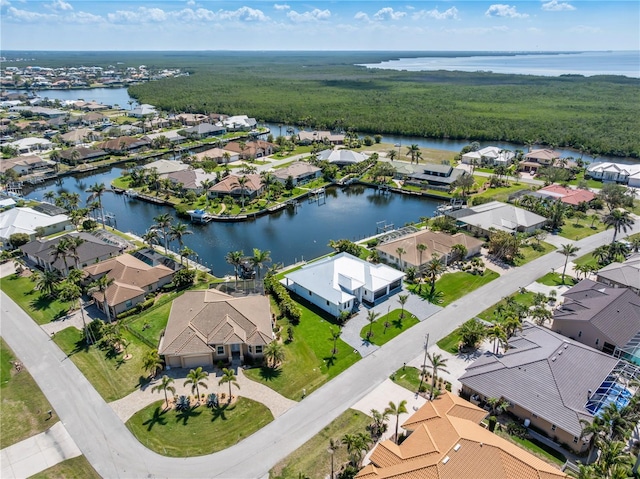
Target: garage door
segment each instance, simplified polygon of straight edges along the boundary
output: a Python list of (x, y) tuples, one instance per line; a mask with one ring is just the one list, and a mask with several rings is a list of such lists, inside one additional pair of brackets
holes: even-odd
[(192, 368), (200, 366), (212, 366), (213, 364), (211, 354), (194, 356), (187, 357), (183, 357), (183, 368)]

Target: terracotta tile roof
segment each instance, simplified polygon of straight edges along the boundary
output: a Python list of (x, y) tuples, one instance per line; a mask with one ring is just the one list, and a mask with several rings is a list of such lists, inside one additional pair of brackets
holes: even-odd
[(536, 191), (550, 197), (559, 199), (561, 202), (576, 206), (582, 202), (590, 202), (596, 197), (595, 193), (584, 189), (573, 189), (559, 185), (553, 184)]
[(234, 193), (240, 195), (242, 188), (249, 193), (259, 191), (263, 186), (260, 175), (256, 174), (243, 175), (248, 179), (243, 188), (239, 184), (238, 180), (239, 176), (233, 175), (228, 176), (215, 185), (208, 189), (209, 191), (219, 193)]

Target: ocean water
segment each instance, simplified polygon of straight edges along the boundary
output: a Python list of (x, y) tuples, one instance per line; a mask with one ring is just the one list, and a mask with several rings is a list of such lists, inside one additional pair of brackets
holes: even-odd
[(557, 76), (571, 74), (588, 76), (601, 75), (619, 75), (636, 78), (640, 78), (640, 51), (598, 51), (600, 52), (542, 53), (529, 52), (497, 53), (486, 52), (476, 55), (466, 54), (456, 56), (455, 52), (448, 56), (425, 56), (410, 58), (401, 58), (374, 64), (366, 64), (360, 65), (370, 68), (375, 68), (414, 71), (435, 71), (440, 70), (474, 72), (482, 71), (507, 74), (518, 74), (548, 76)]

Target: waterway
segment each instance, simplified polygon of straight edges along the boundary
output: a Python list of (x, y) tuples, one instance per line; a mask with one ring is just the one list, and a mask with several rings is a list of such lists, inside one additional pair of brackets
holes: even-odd
[[(439, 202), (419, 197), (396, 194), (379, 194), (376, 189), (359, 186), (344, 188), (327, 188), (326, 201), (323, 205), (302, 200), (296, 209), (290, 208), (249, 221), (233, 223), (211, 223), (204, 225), (189, 225), (194, 234), (184, 236), (184, 243), (198, 254), (198, 261), (211, 268), (216, 276), (232, 274), (232, 268), (223, 259), (229, 251), (242, 250), (248, 255), (256, 248), (270, 251), (274, 262), (288, 265), (320, 256), (331, 251), (328, 245), (329, 241), (341, 239), (359, 240), (377, 233), (379, 227), (390, 226), (400, 227), (410, 222), (417, 222), (421, 216), (432, 216)], [(104, 194), (102, 200), (105, 213), (113, 213), (115, 217), (115, 227), (121, 231), (134, 233), (140, 236), (154, 223), (153, 218), (164, 213), (170, 213), (176, 221), (189, 222), (178, 218), (171, 207), (155, 205), (109, 192)], [(57, 194), (64, 192), (80, 194), (82, 205), (86, 204), (87, 188), (96, 183), (103, 183), (108, 186), (112, 180), (122, 175), (122, 169), (114, 167), (104, 171), (75, 177), (65, 177), (49, 184), (42, 185), (25, 196), (30, 199), (42, 200), (45, 193), (51, 190)]]

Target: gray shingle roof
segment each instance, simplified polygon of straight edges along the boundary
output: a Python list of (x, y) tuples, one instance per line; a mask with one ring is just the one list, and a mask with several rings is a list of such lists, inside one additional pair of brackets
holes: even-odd
[(604, 279), (617, 284), (635, 288), (636, 290), (640, 290), (640, 253), (637, 253), (630, 256), (627, 260), (622, 263), (616, 262), (610, 264), (601, 269), (598, 273), (598, 280)]

